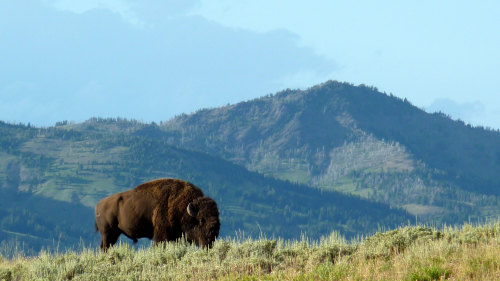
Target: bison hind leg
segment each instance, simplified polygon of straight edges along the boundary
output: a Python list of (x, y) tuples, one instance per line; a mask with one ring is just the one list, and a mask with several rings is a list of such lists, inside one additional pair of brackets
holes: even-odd
[(100, 246), (101, 250), (106, 251), (109, 247), (114, 245), (117, 241), (121, 233), (119, 230), (111, 230), (111, 229), (105, 232), (101, 232), (101, 244)]

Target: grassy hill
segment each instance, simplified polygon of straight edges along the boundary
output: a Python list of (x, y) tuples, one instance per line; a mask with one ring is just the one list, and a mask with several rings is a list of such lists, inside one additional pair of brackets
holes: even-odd
[[(161, 177), (173, 177), (185, 179), (199, 186), (218, 203), (221, 215), (221, 236), (227, 236), (239, 231), (254, 237), (264, 234), (270, 237), (297, 238), (304, 233), (315, 238), (335, 230), (350, 237), (376, 231), (380, 226), (394, 227), (413, 219), (404, 210), (393, 209), (388, 206), (336, 192), (325, 192), (302, 185), (269, 178), (214, 156), (169, 145), (162, 138), (151, 138), (151, 131), (159, 130), (157, 125), (115, 119), (93, 119), (81, 124), (62, 124), (49, 128), (35, 128), (19, 125), (0, 124), (2, 147), (0, 151), (4, 156), (0, 160), (0, 174), (4, 179), (0, 192), (4, 194), (0, 200), (0, 236), (4, 245), (19, 240), (36, 251), (43, 247), (76, 247), (82, 239), (85, 245), (95, 243), (98, 236), (93, 233), (94, 207), (100, 199), (110, 194), (132, 188), (142, 182)], [(142, 135), (149, 131), (148, 138)]]
[(162, 246), (141, 248), (137, 251), (126, 244), (111, 248), (107, 253), (100, 253), (95, 248), (53, 254), (43, 252), (35, 257), (18, 256), (10, 259), (0, 257), (0, 280), (189, 280), (390, 280), (497, 280), (500, 275), (500, 224), (498, 223), (476, 226), (466, 225), (459, 228), (447, 228), (439, 230), (423, 226), (405, 227), (381, 233), (355, 241), (348, 242), (335, 232), (318, 240), (310, 240), (304, 237), (300, 240), (287, 241), (262, 238), (254, 239), (237, 238), (217, 240), (213, 248), (208, 251), (180, 242), (166, 244)]

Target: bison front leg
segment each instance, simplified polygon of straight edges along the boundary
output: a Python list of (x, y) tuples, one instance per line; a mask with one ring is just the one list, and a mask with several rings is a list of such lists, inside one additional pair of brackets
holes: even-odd
[(155, 245), (158, 244), (162, 242), (174, 241), (182, 236), (182, 233), (180, 232), (175, 231), (172, 227), (155, 227), (152, 239)]
[(158, 209), (160, 208), (155, 208), (153, 211), (152, 221), (153, 231), (153, 235), (152, 239), (155, 245), (162, 242), (172, 241), (178, 238), (176, 237), (175, 228), (172, 222), (168, 220), (168, 214), (163, 210), (167, 208)]
[(162, 242), (169, 241), (168, 236), (165, 230), (162, 231), (160, 230), (155, 229), (154, 234), (152, 239), (155, 245), (160, 243)]

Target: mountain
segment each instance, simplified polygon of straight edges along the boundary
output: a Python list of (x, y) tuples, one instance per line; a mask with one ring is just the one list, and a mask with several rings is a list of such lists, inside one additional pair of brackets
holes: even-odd
[(34, 249), (42, 247), (73, 247), (80, 242), (96, 246), (98, 236), (93, 233), (93, 208), (100, 199), (110, 194), (132, 188), (138, 184), (155, 178), (174, 177), (191, 181), (216, 200), (220, 208), (222, 225), (221, 236), (243, 233), (250, 236), (297, 238), (304, 234), (314, 239), (334, 231), (353, 237), (415, 221), (437, 224), (441, 223), (458, 224), (470, 220), (483, 220), (500, 215), (500, 169), (500, 132), (471, 126), (440, 113), (430, 114), (397, 97), (383, 93), (372, 87), (330, 81), (306, 90), (287, 90), (257, 99), (217, 108), (203, 109), (191, 114), (183, 114), (165, 122), (146, 124), (132, 120), (94, 118), (82, 123), (58, 122), (55, 127), (41, 128), (0, 122), (0, 250), (18, 241)]
[(256, 237), (260, 235), (280, 237), (287, 239), (299, 238), (303, 233), (314, 239), (336, 230), (349, 237), (374, 232), (382, 226), (388, 228), (406, 223), (413, 219), (405, 211), (357, 197), (335, 192), (313, 189), (307, 186), (267, 177), (215, 156), (167, 144), (163, 132), (158, 125), (120, 119), (101, 119), (95, 118), (80, 124), (70, 124), (62, 122), (51, 128), (33, 128), (29, 126), (0, 123), (0, 192), (0, 238), (4, 248), (12, 247), (13, 241), (20, 241), (35, 251), (43, 247), (59, 248), (76, 247), (81, 241), (86, 245), (96, 245), (98, 236), (94, 234), (93, 219), (93, 208), (100, 199), (110, 194), (132, 188), (142, 182), (161, 177), (173, 177), (185, 179), (199, 186), (218, 203), (221, 215), (221, 236), (227, 236), (242, 232), (246, 235)]
[(219, 108), (201, 110), (193, 114), (179, 116), (161, 125), (163, 137), (170, 144), (209, 153), (265, 175), (288, 181), (300, 183), (323, 190), (334, 190), (357, 195), (395, 207), (401, 207), (416, 215), (433, 222), (454, 223), (476, 217), (498, 216), (500, 212), (500, 132), (476, 128), (459, 121), (455, 121), (441, 113), (430, 114), (399, 98), (379, 92), (376, 88), (330, 81), (306, 90), (287, 90), (261, 98)]

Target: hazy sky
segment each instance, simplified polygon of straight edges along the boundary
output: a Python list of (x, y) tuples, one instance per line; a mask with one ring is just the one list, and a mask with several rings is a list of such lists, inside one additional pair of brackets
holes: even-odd
[(189, 113), (201, 108), (218, 106), (255, 98), (287, 88), (306, 88), (331, 79), (359, 84), (363, 83), (408, 99), (415, 105), (430, 111), (440, 110), (471, 123), (500, 128), (500, 84), (498, 80), (500, 63), (500, 1), (294, 1), (247, 1), (169, 0), (165, 1), (101, 0), (0, 0), (0, 120), (47, 126), (63, 120), (80, 122), (94, 116), (132, 118), (148, 122), (167, 120), (180, 113)]

